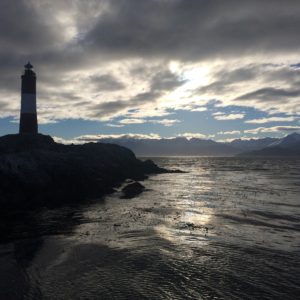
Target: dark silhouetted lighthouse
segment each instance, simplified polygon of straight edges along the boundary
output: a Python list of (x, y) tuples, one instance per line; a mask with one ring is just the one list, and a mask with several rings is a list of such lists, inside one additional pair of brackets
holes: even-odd
[(25, 68), (24, 73), (21, 77), (22, 81), (21, 88), (21, 103), (20, 122), (19, 133), (21, 134), (25, 133), (32, 134), (37, 134), (38, 132), (37, 116), (36, 103), (36, 73), (32, 70), (33, 66), (29, 62), (24, 66)]

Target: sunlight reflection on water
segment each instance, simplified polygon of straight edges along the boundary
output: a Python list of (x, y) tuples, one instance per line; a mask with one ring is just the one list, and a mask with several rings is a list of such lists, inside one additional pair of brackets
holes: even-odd
[[(0, 299), (32, 299), (50, 298), (63, 299), (212, 299), (295, 299), (299, 288), (300, 210), (299, 195), (300, 161), (285, 161), (253, 160), (229, 158), (158, 158), (154, 159), (160, 166), (188, 171), (182, 174), (164, 174), (152, 176), (143, 183), (147, 190), (137, 197), (129, 200), (120, 199), (118, 193), (107, 196), (104, 201), (88, 204), (73, 208), (47, 211), (32, 216), (35, 233), (25, 232), (24, 224), (19, 225), (18, 230), (24, 229), (23, 237), (9, 243), (0, 245), (1, 274), (5, 274), (0, 279)], [(19, 292), (11, 292), (13, 285), (19, 287)], [(17, 278), (15, 283), (9, 278)]]

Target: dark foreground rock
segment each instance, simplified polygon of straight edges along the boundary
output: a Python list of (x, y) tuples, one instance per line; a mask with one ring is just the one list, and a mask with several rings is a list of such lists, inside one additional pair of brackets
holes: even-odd
[(124, 187), (122, 190), (123, 195), (120, 197), (124, 199), (129, 199), (134, 197), (142, 193), (145, 189), (145, 188), (141, 183), (137, 182), (133, 182)]
[(131, 150), (117, 145), (100, 143), (89, 143), (82, 145), (65, 145), (57, 143), (49, 136), (40, 135), (9, 135), (0, 137), (0, 207), (30, 207), (40, 205), (50, 206), (65, 203), (71, 203), (88, 198), (97, 197), (112, 192), (114, 187), (119, 186), (125, 179), (142, 180), (146, 178), (148, 174), (164, 173), (168, 171), (157, 166), (151, 161), (139, 161)]

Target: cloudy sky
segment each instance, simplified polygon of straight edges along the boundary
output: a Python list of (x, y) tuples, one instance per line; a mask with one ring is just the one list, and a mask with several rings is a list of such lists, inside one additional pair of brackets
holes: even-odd
[(38, 80), (37, 85), (39, 130), (43, 133), (67, 139), (85, 135), (93, 136), (129, 134), (146, 137), (194, 136), (219, 140), (246, 137), (281, 136), (300, 129), (300, 1), (294, 0), (129, 0), (0, 0), (0, 135), (17, 132), (20, 106), (20, 77), (25, 63), (30, 60), (35, 68)]

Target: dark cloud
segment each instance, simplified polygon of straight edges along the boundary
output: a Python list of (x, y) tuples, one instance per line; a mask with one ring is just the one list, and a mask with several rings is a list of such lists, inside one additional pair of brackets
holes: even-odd
[(93, 106), (92, 110), (97, 112), (92, 113), (94, 117), (102, 116), (103, 113), (108, 114), (112, 114), (125, 109), (129, 110), (133, 108), (139, 107), (148, 103), (152, 103), (155, 104), (159, 97), (161, 97), (165, 92), (169, 92), (185, 83), (185, 80), (182, 79), (169, 71), (169, 70), (164, 69), (153, 75), (150, 79), (150, 89), (147, 91), (136, 95), (129, 99), (123, 100), (119, 100), (101, 103)]
[(291, 64), (290, 67), (297, 69), (299, 69), (300, 67), (300, 63), (296, 63), (298, 64)]
[(244, 67), (231, 70), (227, 67), (218, 71), (214, 75), (215, 81), (214, 81), (208, 85), (202, 87), (196, 90), (194, 94), (212, 93), (225, 93), (226, 91), (231, 89), (231, 85), (252, 80), (258, 77), (262, 72), (262, 66), (258, 65), (250, 65)]
[(2, 110), (6, 108), (7, 108), (7, 103), (3, 102), (0, 101), (0, 110)]
[(221, 99), (231, 94), (231, 104), (248, 105), (250, 100), (252, 105), (259, 109), (275, 109), (279, 111), (297, 112), (299, 106), (300, 92), (299, 88), (300, 84), (300, 69), (293, 68), (288, 65), (278, 64), (251, 64), (235, 69), (231, 70), (230, 66), (224, 66), (221, 70), (214, 72), (213, 77), (214, 80), (208, 85), (199, 88), (194, 91), (195, 94), (200, 96), (206, 94), (212, 95)]
[[(126, 57), (147, 57), (171, 59), (177, 58), (183, 60), (197, 60), (209, 57), (222, 57), (265, 52), (292, 52), (300, 46), (299, 34), (300, 22), (300, 2), (292, 0), (275, 0), (271, 1), (261, 0), (246, 1), (230, 0), (225, 1), (221, 0), (151, 0), (147, 1), (133, 0), (122, 0), (72, 1), (68, 0), (54, 1), (39, 0), (33, 1), (17, 0), (19, 1), (2, 0), (0, 4), (0, 59), (1, 65), (19, 66), (28, 58), (32, 59), (41, 68), (46, 67), (51, 69), (62, 70), (92, 66), (99, 55), (105, 59), (109, 58), (113, 60)], [(73, 11), (74, 24), (77, 28), (77, 36), (71, 41), (67, 40), (63, 34), (65, 27), (56, 20), (56, 16), (63, 11)]]
[(17, 54), (22, 55), (26, 54), (28, 55), (32, 55), (53, 47), (53, 44), (59, 41), (60, 37), (59, 33), (53, 27), (49, 26), (36, 10), (31, 1), (17, 0), (19, 1), (1, 0), (0, 5), (0, 18), (1, 22), (0, 31), (0, 52), (9, 51), (11, 55)]
[(152, 79), (151, 85), (151, 89), (155, 91), (170, 91), (180, 86), (186, 82), (186, 80), (184, 80), (172, 73), (168, 70), (164, 70), (156, 74)]
[(98, 51), (109, 52), (123, 56), (164, 56), (190, 60), (214, 56), (233, 56), (239, 53), (249, 53), (265, 51), (271, 52), (290, 51), (300, 45), (299, 35), (300, 21), (299, 15), (300, 11), (300, 2), (291, 0), (283, 1), (282, 0), (266, 1), (256, 0), (252, 1), (224, 0), (209, 1), (205, 0), (173, 1), (153, 0), (148, 1), (132, 0), (110, 0), (110, 8), (106, 14), (101, 16), (94, 26), (83, 38), (81, 42), (83, 46)]
[(288, 98), (292, 98), (299, 97), (300, 95), (300, 90), (291, 90), (276, 88), (264, 88), (257, 90), (243, 95), (235, 99), (238, 100), (256, 100), (260, 102), (271, 101), (273, 102), (282, 101), (282, 102)]
[(300, 86), (300, 67), (299, 69), (291, 67), (280, 67), (269, 70), (265, 70), (264, 72), (264, 76), (267, 81), (278, 81), (293, 86), (295, 89)]
[[(28, 58), (32, 59), (42, 69), (46, 67), (51, 69), (62, 70), (92, 66), (99, 55), (113, 60), (125, 57), (149, 57), (170, 59), (195, 60), (207, 57), (218, 57), (233, 56), (244, 53), (279, 52), (292, 52), (300, 46), (299, 34), (300, 22), (300, 2), (291, 0), (254, 1), (222, 0), (209, 1), (205, 0), (151, 0), (147, 1), (129, 0), (70, 1), (66, 0), (48, 2), (44, 0), (30, 1), (21, 0), (17, 1), (2, 0), (0, 4), (0, 65), (19, 66)], [(58, 23), (54, 17), (63, 10), (74, 10), (73, 17), (78, 32), (76, 37), (72, 41), (64, 40), (64, 25)]]
[[(63, 45), (65, 41), (58, 28), (55, 24), (54, 20), (51, 21), (51, 16), (45, 18), (37, 9), (33, 1), (17, 0), (19, 1), (1, 0), (0, 3), (0, 64), (1, 68), (0, 77), (0, 92), (6, 92), (15, 93), (19, 92), (20, 84), (20, 77), (23, 66), (28, 60), (33, 60), (39, 67), (46, 66), (51, 64), (51, 57), (55, 57), (55, 62), (59, 56), (57, 51), (58, 45)], [(40, 1), (35, 2), (39, 3)]]
[(124, 100), (119, 100), (101, 103), (96, 105), (93, 105), (91, 108), (92, 113), (92, 117), (102, 117), (106, 115), (111, 115), (118, 112), (122, 111), (124, 109), (129, 110), (129, 109), (134, 107), (135, 108), (143, 105), (149, 103), (155, 103), (158, 97), (159, 97), (163, 94), (161, 92), (153, 91), (148, 91), (150, 92), (140, 93), (134, 96), (133, 98)]
[(224, 69), (216, 73), (216, 77), (220, 79), (224, 84), (230, 84), (243, 81), (251, 80), (256, 77), (261, 73), (261, 66), (254, 65), (250, 65), (245, 67), (232, 70), (228, 69), (228, 67), (225, 71)]
[[(67, 57), (64, 51), (67, 46), (67, 42), (63, 33), (63, 28), (57, 21), (52, 11), (48, 9), (51, 5), (42, 0), (33, 1), (21, 0), (16, 1), (4, 0), (0, 0), (0, 51), (1, 79), (6, 75), (10, 76), (18, 74), (27, 60), (31, 60), (40, 67), (46, 66), (49, 67), (55, 62), (56, 68), (63, 59), (61, 57)], [(68, 66), (67, 59), (63, 67)], [(70, 52), (67, 56), (73, 56)]]
[(95, 75), (90, 77), (89, 79), (93, 86), (93, 88), (99, 91), (113, 91), (120, 90), (125, 88), (125, 85), (117, 79), (111, 75), (110, 74), (107, 74), (103, 75)]

